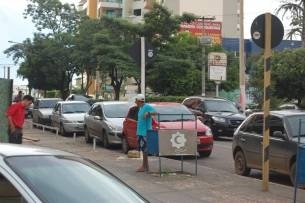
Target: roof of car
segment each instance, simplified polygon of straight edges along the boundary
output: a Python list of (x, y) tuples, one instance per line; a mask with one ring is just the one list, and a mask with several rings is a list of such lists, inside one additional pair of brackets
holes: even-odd
[(185, 98), (185, 100), (188, 99), (194, 98), (202, 100), (226, 100), (227, 102), (227, 99), (219, 97), (210, 97), (196, 96), (192, 96)]
[(113, 104), (127, 104), (130, 102), (124, 101), (103, 101), (99, 102), (94, 103), (96, 104), (108, 105)]
[(0, 156), (4, 157), (11, 156), (20, 156), (39, 155), (53, 155), (72, 156), (77, 156), (77, 155), (59, 150), (49, 148), (33, 146), (34, 145), (21, 145), (13, 144), (1, 143), (0, 146)]
[(39, 101), (48, 100), (57, 100), (61, 101), (63, 99), (59, 98), (38, 98), (35, 100), (41, 100)]
[(87, 102), (83, 101), (60, 101), (57, 103), (64, 104), (77, 103), (82, 103), (89, 104)]
[(177, 105), (175, 106), (182, 105), (181, 103), (173, 102), (150, 102), (152, 103), (148, 103), (151, 104), (153, 106), (174, 106)]
[[(270, 111), (270, 114), (276, 115), (280, 117), (294, 115), (305, 115), (305, 111), (297, 110), (273, 110), (275, 111)], [(263, 114), (263, 112), (254, 112), (256, 113), (252, 113), (255, 114)]]

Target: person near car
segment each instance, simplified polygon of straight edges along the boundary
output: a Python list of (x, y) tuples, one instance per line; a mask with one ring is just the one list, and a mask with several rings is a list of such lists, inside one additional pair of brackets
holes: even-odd
[(154, 108), (150, 105), (146, 103), (145, 102), (145, 98), (143, 94), (138, 94), (135, 99), (135, 104), (139, 107), (138, 116), (137, 128), (138, 146), (138, 150), (143, 152), (143, 157), (142, 164), (137, 170), (137, 172), (144, 172), (149, 170), (148, 158), (147, 145), (147, 131), (152, 129), (152, 115), (156, 115), (156, 112)]
[(8, 108), (6, 112), (6, 115), (8, 119), (9, 129), (9, 143), (22, 144), (22, 135), (23, 137), (22, 130), (25, 118), (25, 109), (30, 106), (33, 102), (34, 98), (30, 95), (25, 95), (20, 102), (18, 102), (11, 104)]
[(22, 101), (23, 93), (24, 92), (20, 91), (18, 93), (14, 98), (13, 102), (18, 102)]

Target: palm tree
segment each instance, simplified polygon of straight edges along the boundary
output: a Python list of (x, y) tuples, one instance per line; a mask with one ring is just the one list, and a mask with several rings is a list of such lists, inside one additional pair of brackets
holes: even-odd
[(287, 34), (287, 38), (291, 38), (290, 39), (294, 36), (300, 36), (301, 38), (303, 47), (305, 47), (305, 20), (304, 16), (305, 12), (305, 0), (282, 0), (281, 3), (280, 7), (276, 10), (276, 14), (282, 14), (282, 18), (284, 18), (284, 16), (291, 15), (287, 18), (291, 20), (290, 24), (291, 28)]

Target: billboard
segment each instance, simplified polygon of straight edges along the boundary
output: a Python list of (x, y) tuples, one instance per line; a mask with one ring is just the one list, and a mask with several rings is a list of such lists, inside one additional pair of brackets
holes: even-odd
[(199, 19), (196, 19), (196, 20), (190, 23), (184, 22), (180, 24), (180, 31), (184, 31), (192, 33), (195, 36), (210, 36), (212, 39), (212, 43), (219, 44), (221, 44), (222, 39), (221, 35), (222, 27), (222, 23), (218, 21), (211, 21)]

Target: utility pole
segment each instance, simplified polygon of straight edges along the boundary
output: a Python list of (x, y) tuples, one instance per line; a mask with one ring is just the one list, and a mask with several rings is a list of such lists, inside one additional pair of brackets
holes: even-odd
[(242, 111), (245, 112), (246, 95), (245, 92), (245, 67), (244, 44), (244, 0), (239, 0), (239, 43), (239, 74), (240, 92), (240, 100), (239, 98), (240, 106)]
[(204, 17), (204, 16), (201, 18), (202, 22), (202, 36), (200, 40), (200, 44), (202, 45), (202, 96), (206, 96), (206, 86), (205, 88), (206, 80), (206, 76), (205, 71), (206, 73), (206, 68), (205, 64), (206, 62), (205, 45), (207, 45), (211, 44), (211, 40), (212, 41), (210, 37), (206, 37), (205, 34), (205, 23), (204, 25), (205, 20), (215, 20), (215, 17)]

